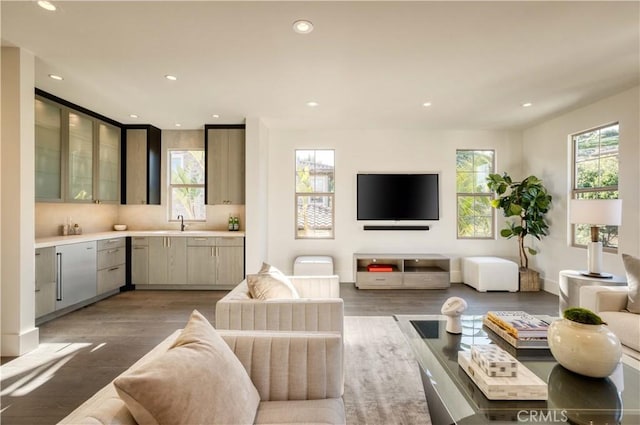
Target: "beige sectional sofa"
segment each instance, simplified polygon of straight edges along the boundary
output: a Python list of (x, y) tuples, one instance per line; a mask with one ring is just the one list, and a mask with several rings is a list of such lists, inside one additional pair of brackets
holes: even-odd
[(607, 323), (610, 330), (616, 334), (622, 343), (624, 352), (633, 357), (640, 359), (640, 314), (634, 313), (627, 310), (629, 287), (611, 286), (582, 286), (580, 290), (581, 307), (587, 308), (595, 312)]
[[(245, 368), (259, 395), (259, 402), (254, 420), (255, 424), (299, 424), (304, 423), (327, 424), (342, 424), (346, 423), (342, 392), (342, 347), (340, 334), (332, 333), (217, 331)], [(136, 421), (112, 382), (97, 393), (60, 422), (58, 424), (111, 425), (135, 425)], [(176, 331), (131, 367), (123, 375), (149, 364), (171, 348), (181, 331)]]
[(340, 295), (339, 276), (288, 276), (300, 298), (290, 299), (274, 299), (265, 301), (257, 299), (251, 297), (246, 279), (216, 303), (215, 320), (216, 329), (269, 330), (338, 332), (343, 335), (344, 319), (344, 305)]

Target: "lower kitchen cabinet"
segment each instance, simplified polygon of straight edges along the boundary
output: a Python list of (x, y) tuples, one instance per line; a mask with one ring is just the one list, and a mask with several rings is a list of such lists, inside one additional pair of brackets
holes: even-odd
[(147, 285), (149, 282), (149, 258), (148, 237), (132, 237), (131, 268), (131, 283), (134, 285)]
[(115, 291), (126, 284), (126, 250), (124, 238), (115, 238), (98, 241), (97, 268), (97, 295)]
[(35, 317), (38, 318), (55, 311), (56, 303), (56, 269), (55, 260), (56, 256), (54, 247), (36, 249), (35, 254)]
[(185, 237), (148, 237), (148, 285), (183, 285), (187, 283), (187, 242)]
[(237, 237), (188, 237), (187, 242), (187, 253), (188, 263), (187, 280), (189, 285), (204, 285), (223, 288), (230, 288), (241, 282), (244, 278), (244, 239)]

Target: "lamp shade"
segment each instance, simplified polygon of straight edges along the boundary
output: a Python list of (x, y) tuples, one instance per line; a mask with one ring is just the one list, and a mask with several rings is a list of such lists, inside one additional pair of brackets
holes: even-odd
[(622, 211), (622, 199), (570, 199), (570, 222), (574, 224), (605, 225), (621, 225)]

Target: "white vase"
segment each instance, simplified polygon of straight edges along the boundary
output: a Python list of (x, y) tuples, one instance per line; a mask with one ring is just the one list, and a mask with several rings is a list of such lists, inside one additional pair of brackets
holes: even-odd
[(609, 376), (614, 370), (620, 361), (622, 353), (621, 345), (617, 336), (604, 325), (593, 325), (574, 322), (567, 319), (561, 319), (551, 323), (548, 332), (548, 341), (551, 352), (555, 359), (564, 367), (576, 373), (591, 377), (600, 378)]

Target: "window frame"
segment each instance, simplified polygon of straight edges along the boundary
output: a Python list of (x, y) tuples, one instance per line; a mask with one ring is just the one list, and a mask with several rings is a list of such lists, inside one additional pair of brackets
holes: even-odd
[[(576, 138), (581, 135), (618, 125), (618, 151), (617, 155), (618, 167), (618, 178), (619, 180), (620, 151), (619, 153), (620, 141), (620, 124), (618, 120), (610, 123), (600, 125), (574, 133), (569, 135), (569, 142), (571, 146), (571, 151), (572, 155), (571, 160), (571, 187), (569, 195), (569, 199), (577, 199), (580, 194), (589, 193), (618, 192), (619, 197), (619, 184), (612, 186), (600, 186), (589, 188), (577, 188), (577, 147)], [(568, 223), (570, 227), (570, 247), (587, 249), (587, 245), (576, 242), (576, 224)], [(618, 253), (619, 247), (603, 246), (603, 251), (610, 253)], [(609, 227), (620, 227), (618, 226), (606, 226)]]
[[(168, 222), (177, 222), (181, 221), (177, 217), (173, 217), (173, 188), (202, 188), (203, 194), (206, 189), (206, 169), (204, 170), (203, 177), (203, 184), (173, 184), (171, 179), (172, 175), (172, 154), (175, 152), (187, 152), (198, 151), (203, 153), (203, 159), (206, 155), (205, 148), (169, 148), (167, 151), (167, 165), (168, 169), (167, 178), (167, 208)], [(182, 221), (190, 223), (201, 223), (207, 221), (206, 212), (206, 200), (203, 200), (203, 205), (204, 217), (201, 219), (189, 219), (185, 217)]]
[[(476, 236), (466, 237), (460, 235), (458, 225), (460, 217), (459, 210), (459, 199), (462, 197), (488, 197), (489, 201), (493, 200), (495, 197), (494, 193), (487, 188), (487, 192), (474, 192), (470, 193), (464, 192), (458, 192), (457, 183), (458, 172), (457, 167), (458, 154), (461, 152), (473, 152), (474, 154), (477, 152), (492, 152), (492, 168), (491, 172), (495, 174), (496, 166), (496, 153), (495, 149), (456, 149), (456, 199), (455, 203), (456, 215), (456, 239), (461, 240), (496, 240), (496, 217), (495, 208), (491, 207), (491, 220), (490, 218), (491, 229), (490, 236)], [(475, 167), (472, 172), (476, 172)]]
[[(336, 224), (335, 221), (335, 190), (336, 192), (335, 184), (336, 180), (335, 175), (335, 149), (327, 148), (296, 148), (294, 152), (294, 234), (295, 240), (331, 240), (335, 239)], [(333, 160), (333, 177), (334, 185), (333, 192), (318, 191), (302, 192), (297, 192), (297, 174), (298, 170), (297, 165), (298, 151), (313, 151), (315, 153), (319, 151), (328, 151), (332, 152)], [(330, 235), (326, 236), (304, 236), (300, 235), (298, 227), (298, 198), (302, 196), (315, 197), (326, 197), (330, 199), (331, 207), (331, 224)]]

